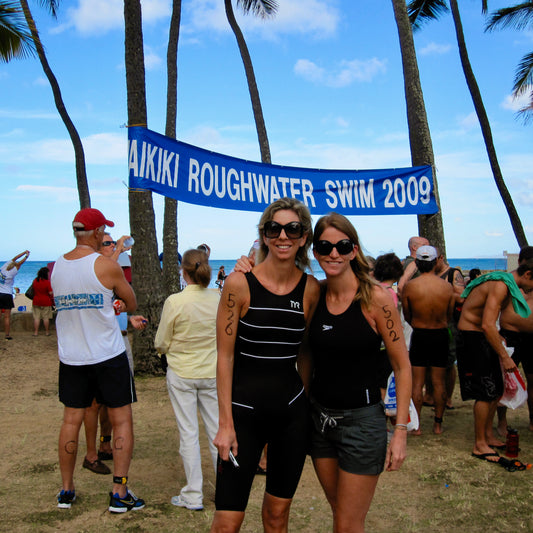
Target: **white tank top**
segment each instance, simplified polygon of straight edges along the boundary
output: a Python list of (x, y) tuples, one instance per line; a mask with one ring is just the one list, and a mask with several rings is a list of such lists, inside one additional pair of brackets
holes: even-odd
[(62, 256), (55, 263), (51, 277), (51, 281), (57, 313), (56, 322), (58, 341), (58, 351), (60, 362), (71, 365), (92, 365), (113, 358), (126, 350), (121, 332), (117, 323), (112, 305), (113, 291), (103, 286), (95, 274), (94, 265), (100, 254), (94, 253), (79, 259), (67, 260)]

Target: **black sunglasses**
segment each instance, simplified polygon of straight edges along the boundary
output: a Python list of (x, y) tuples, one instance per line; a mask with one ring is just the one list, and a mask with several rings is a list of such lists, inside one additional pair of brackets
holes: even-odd
[(116, 245), (116, 241), (104, 241), (103, 243), (102, 241), (102, 246), (107, 247), (112, 245), (114, 246)]
[(270, 238), (278, 238), (283, 229), (288, 239), (297, 239), (303, 237), (304, 230), (303, 225), (299, 222), (294, 221), (284, 225), (282, 225), (274, 221), (269, 221), (264, 224), (264, 228), (263, 228), (265, 237)]
[(314, 250), (320, 255), (329, 255), (335, 247), (340, 255), (346, 255), (350, 254), (353, 250), (355, 246), (353, 242), (348, 239), (343, 239), (334, 244), (326, 240), (322, 240), (318, 241), (314, 247)]

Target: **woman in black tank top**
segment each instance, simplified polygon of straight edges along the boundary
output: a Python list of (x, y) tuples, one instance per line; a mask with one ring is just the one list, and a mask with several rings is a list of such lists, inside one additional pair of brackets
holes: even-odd
[(230, 274), (225, 281), (217, 318), (217, 386), (219, 405), (219, 429), (214, 442), (219, 452), (215, 501), (216, 509), (211, 531), (238, 531), (241, 526), (251, 487), (263, 447), (268, 444), (268, 463), (265, 495), (262, 515), (266, 531), (281, 523), (287, 528), (290, 505), (303, 468), (308, 445), (307, 404), (303, 383), (307, 385), (310, 365), (307, 351), (302, 344), (305, 330), (318, 300), (319, 292), (318, 281), (302, 272), (309, 266), (308, 252), (312, 239), (311, 217), (307, 208), (295, 199), (282, 198), (269, 206), (262, 215), (259, 225), (259, 254), (257, 266), (248, 274), (237, 272)]
[[(390, 294), (370, 278), (368, 264), (360, 248), (357, 232), (347, 218), (334, 212), (317, 221), (313, 243), (315, 256), (326, 275), (327, 280), (310, 327), (310, 344), (312, 348), (314, 371), (311, 387), (312, 425), (312, 456), (316, 472), (333, 512), (335, 530), (363, 532), (366, 515), (372, 500), (379, 476), (384, 467), (388, 470), (398, 470), (405, 459), (409, 403), (411, 395), (411, 370), (399, 314)], [(383, 339), (396, 378), (397, 406), (397, 423), (390, 445), (387, 451), (386, 425), (378, 378), (379, 350)]]

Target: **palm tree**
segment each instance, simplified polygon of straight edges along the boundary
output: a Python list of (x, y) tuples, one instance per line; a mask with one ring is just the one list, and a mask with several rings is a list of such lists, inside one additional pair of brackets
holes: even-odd
[[(506, 185), (500, 168), (492, 135), (490, 124), (478, 85), (469, 59), (463, 30), (457, 0), (449, 0), (454, 23), (462, 68), (480, 125), (494, 180), (508, 214), (515, 236), (521, 249), (528, 244), (521, 221)], [(413, 0), (408, 7), (409, 16), (414, 29), (419, 29), (423, 20), (437, 19), (441, 13), (448, 10), (446, 3), (442, 0)]]
[[(177, 217), (178, 201), (165, 196), (163, 232), (163, 284), (165, 296), (178, 292), (180, 288), (180, 276), (178, 266), (178, 246)], [(173, 0), (173, 7), (170, 26), (167, 53), (167, 107), (165, 136), (176, 139), (177, 97), (177, 55), (181, 15), (181, 0)]]
[(18, 58), (24, 58), (34, 53), (35, 50), (31, 33), (27, 31), (27, 27), (24, 20), (22, 11), (16, 2), (1, 1), (0, 4), (0, 62), (8, 62), (13, 59)]
[[(226, 15), (231, 28), (236, 38), (246, 74), (248, 85), (260, 148), (261, 158), (263, 163), (271, 163), (271, 157), (269, 143), (258, 90), (251, 58), (244, 38), (239, 26), (235, 18), (231, 0), (224, 0)], [(274, 14), (277, 8), (277, 2), (274, 0), (237, 0), (237, 5), (241, 7), (245, 13), (252, 12), (260, 17), (265, 18)]]
[[(148, 327), (143, 331), (134, 330), (133, 354), (136, 364), (136, 370), (142, 373), (158, 373), (158, 367), (153, 342), (163, 303), (162, 277), (158, 256), (154, 212), (151, 192), (146, 190), (141, 192), (129, 190), (129, 209), (131, 233), (135, 240), (135, 245), (132, 250), (132, 270), (133, 284), (137, 298), (139, 310), (148, 320)], [(128, 125), (147, 125), (145, 77), (141, 7), (140, 0), (124, 0), (125, 38), (125, 58), (127, 93)]]
[[(44, 72), (51, 86), (57, 110), (61, 117), (69, 134), (74, 148), (77, 183), (78, 192), (80, 204), (80, 208), (91, 207), (90, 198), (87, 180), (84, 151), (82, 143), (78, 133), (65, 107), (58, 82), (49, 64), (34, 20), (28, 4), (27, 0), (19, 0), (40, 61)], [(57, 2), (56, 0), (41, 1), (46, 6), (54, 17), (56, 16)]]
[(431, 165), (433, 172), (433, 185), (436, 202), (439, 209), (437, 213), (430, 215), (418, 215), (419, 235), (424, 236), (445, 255), (445, 241), (435, 168), (432, 143), (421, 85), (411, 26), (409, 20), (405, 0), (392, 0), (395, 18), (398, 30), (401, 51), (410, 145), (411, 151), (411, 158), (413, 166)]
[[(497, 28), (504, 28), (511, 27), (520, 30), (525, 30), (530, 29), (533, 25), (533, 1), (528, 1), (509, 7), (500, 9), (492, 13), (485, 31), (491, 31)], [(529, 122), (533, 117), (533, 52), (525, 55), (519, 64), (516, 71), (513, 89), (513, 93), (515, 97), (520, 96), (529, 92), (529, 103), (520, 110), (519, 114), (523, 115), (525, 122)]]

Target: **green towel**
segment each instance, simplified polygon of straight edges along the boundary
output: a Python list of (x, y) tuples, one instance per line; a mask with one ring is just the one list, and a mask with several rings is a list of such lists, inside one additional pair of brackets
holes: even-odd
[(463, 292), (461, 297), (466, 298), (475, 287), (487, 281), (503, 281), (508, 287), (512, 300), (512, 304), (515, 311), (521, 317), (526, 318), (532, 313), (520, 290), (512, 274), (508, 272), (498, 271), (493, 271), (480, 276), (470, 282)]

